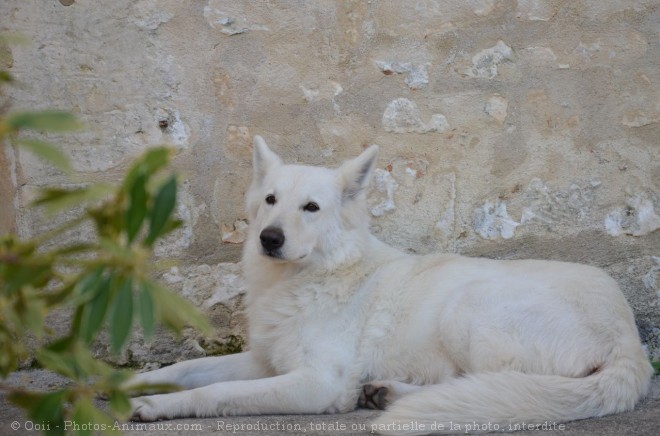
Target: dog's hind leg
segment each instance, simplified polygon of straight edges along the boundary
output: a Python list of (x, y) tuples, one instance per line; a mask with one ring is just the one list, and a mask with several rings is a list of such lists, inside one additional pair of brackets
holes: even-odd
[(250, 380), (265, 377), (270, 375), (266, 367), (258, 362), (250, 351), (231, 355), (207, 357), (177, 363), (173, 365), (148, 372), (137, 374), (126, 383), (126, 388), (146, 384), (175, 384), (187, 389), (195, 388), (224, 381), (243, 380)]
[(363, 386), (358, 402), (358, 406), (362, 408), (385, 410), (387, 406), (402, 396), (423, 389), (423, 386), (414, 385), (396, 381), (374, 381)]

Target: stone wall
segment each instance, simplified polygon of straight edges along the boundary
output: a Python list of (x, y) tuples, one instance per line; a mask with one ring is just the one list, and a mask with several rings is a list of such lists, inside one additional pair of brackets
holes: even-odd
[(0, 5), (0, 28), (27, 36), (32, 44), (11, 46), (11, 71), (23, 84), (11, 91), (15, 108), (59, 108), (73, 111), (88, 124), (84, 133), (52, 137), (70, 157), (76, 170), (73, 180), (16, 149), (0, 159), (3, 205), (17, 204), (15, 214), (7, 208), (0, 215), (0, 225), (30, 236), (49, 224), (27, 206), (36, 186), (119, 179), (132, 159), (151, 146), (166, 143), (178, 148), (175, 165), (184, 178), (178, 212), (187, 224), (158, 249), (158, 256), (180, 262), (164, 279), (210, 314), (219, 331), (217, 339), (189, 338), (174, 351), (165, 338), (147, 346), (137, 341), (123, 359), (125, 363), (166, 362), (222, 350), (230, 336), (243, 333), (242, 284), (237, 265), (247, 223), (242, 200), (250, 178), (251, 136), (259, 133), (287, 160), (331, 166), (359, 153), (365, 144), (380, 144), (381, 154), (370, 200), (374, 232), (386, 242), (415, 253), (439, 250), (501, 258), (529, 257), (577, 261), (604, 267), (620, 282), (637, 315), (641, 333), (656, 358), (660, 356), (660, 0), (458, 0), (362, 1), (112, 0), (4, 0)]

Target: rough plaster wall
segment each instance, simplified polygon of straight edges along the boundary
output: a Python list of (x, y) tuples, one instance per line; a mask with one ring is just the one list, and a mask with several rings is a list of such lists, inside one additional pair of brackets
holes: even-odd
[[(0, 234), (13, 233), (17, 232), (15, 211), (16, 207), (12, 207), (12, 201), (17, 201), (15, 193), (17, 184), (16, 171), (16, 164), (13, 150), (8, 150), (9, 144), (5, 141), (0, 141), (0, 199), (2, 199), (3, 207), (0, 207)], [(0, 69), (7, 70), (11, 68), (13, 63), (9, 49), (4, 45), (0, 43)], [(7, 109), (1, 105), (6, 104), (6, 96), (4, 92), (0, 90), (0, 112)]]
[[(166, 142), (178, 148), (175, 165), (185, 177), (178, 211), (187, 225), (158, 249), (158, 256), (181, 262), (163, 278), (210, 314), (222, 337), (244, 329), (240, 300), (243, 286), (236, 266), (246, 225), (242, 199), (250, 177), (251, 136), (259, 133), (287, 160), (332, 166), (359, 153), (365, 144), (379, 143), (381, 155), (370, 200), (375, 235), (407, 251), (422, 253), (439, 250), (501, 258), (530, 257), (578, 261), (606, 268), (621, 284), (636, 313), (643, 338), (660, 358), (660, 145), (660, 0), (537, 0), (355, 1), (117, 0), (110, 2), (79, 0), (66, 7), (56, 0), (10, 0), (0, 3), (1, 29), (19, 32), (33, 40), (32, 45), (12, 47), (12, 73), (25, 84), (12, 92), (16, 108), (70, 108), (88, 124), (86, 132), (53, 138), (71, 158), (77, 171), (73, 180), (25, 154), (11, 157), (18, 162), (17, 216), (20, 234), (33, 235), (49, 224), (27, 206), (36, 186), (118, 179), (132, 159), (148, 147)], [(166, 362), (209, 352), (208, 343), (191, 336), (174, 351), (165, 335), (149, 346), (137, 341), (122, 359), (127, 363)]]
[[(15, 191), (15, 181), (13, 176), (14, 172), (13, 152), (4, 149), (0, 151), (0, 197), (4, 205), (0, 210), (0, 234), (15, 233), (17, 232), (15, 213), (15, 209), (11, 201), (16, 200)], [(0, 143), (0, 147), (6, 145)]]

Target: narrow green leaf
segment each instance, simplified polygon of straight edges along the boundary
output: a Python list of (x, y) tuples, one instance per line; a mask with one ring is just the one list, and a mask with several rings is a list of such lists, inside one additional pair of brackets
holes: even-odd
[(129, 243), (133, 242), (134, 239), (141, 227), (147, 213), (147, 205), (148, 197), (146, 189), (146, 184), (147, 178), (145, 174), (140, 174), (135, 180), (129, 191), (129, 200), (130, 202), (126, 212), (126, 230)]
[(37, 264), (33, 265), (16, 265), (6, 270), (4, 287), (7, 294), (11, 294), (24, 286), (30, 284), (36, 287), (48, 280), (51, 276), (52, 270), (49, 264)]
[(98, 359), (95, 359), (88, 347), (79, 342), (77, 342), (71, 350), (70, 355), (76, 366), (77, 373), (80, 379), (86, 380), (92, 376), (108, 377), (114, 370), (113, 368), (104, 362)]
[(105, 435), (117, 435), (119, 436), (123, 434), (116, 426), (116, 420), (94, 406), (90, 411), (92, 414), (92, 422), (106, 427), (103, 433)]
[(96, 295), (99, 289), (99, 284), (101, 280), (101, 276), (105, 267), (99, 266), (81, 278), (77, 283), (75, 287), (74, 301), (74, 305), (84, 305), (93, 299)]
[(146, 173), (152, 174), (161, 169), (165, 167), (169, 161), (170, 155), (172, 151), (169, 147), (156, 147), (147, 151), (142, 160), (145, 166)]
[(132, 410), (128, 395), (126, 393), (119, 391), (114, 391), (110, 394), (109, 403), (112, 413), (119, 415), (121, 417), (129, 417)]
[(66, 336), (66, 337), (59, 339), (45, 347), (46, 350), (58, 353), (62, 352), (66, 350), (71, 349), (75, 341), (74, 336)]
[(90, 243), (86, 243), (77, 243), (57, 248), (52, 252), (57, 256), (65, 256), (94, 250), (97, 248), (95, 244)]
[(2, 379), (7, 378), (10, 374), (18, 369), (18, 362), (28, 355), (21, 343), (16, 344), (16, 336), (10, 337), (4, 332), (0, 332), (0, 347), (3, 351), (0, 355), (0, 378)]
[(145, 282), (140, 283), (139, 304), (139, 315), (142, 326), (143, 327), (144, 335), (147, 340), (151, 338), (154, 332), (156, 323), (155, 322), (156, 309), (150, 288)]
[(82, 321), (84, 313), (85, 306), (79, 306), (75, 307), (72, 321), (70, 331), (71, 332), (68, 345), (73, 346), (77, 339), (79, 339), (81, 334), (81, 329)]
[(37, 299), (31, 296), (25, 299), (25, 312), (23, 317), (26, 327), (39, 338), (43, 337), (44, 332), (43, 327), (44, 320), (46, 313), (46, 308), (45, 304), (41, 299)]
[(109, 390), (120, 388), (129, 380), (135, 375), (132, 371), (124, 369), (114, 369), (109, 373), (107, 374), (103, 382), (103, 383), (110, 388)]
[(8, 72), (4, 71), (0, 71), (0, 82), (4, 82), (8, 83), (9, 82), (13, 82), (14, 79), (13, 78)]
[(131, 330), (133, 318), (133, 294), (132, 290), (133, 282), (131, 276), (122, 281), (112, 304), (112, 317), (110, 323), (110, 332), (112, 349), (117, 355), (121, 350), (129, 336)]
[(170, 219), (165, 225), (163, 229), (161, 231), (159, 237), (163, 237), (167, 235), (171, 232), (183, 226), (184, 222), (182, 220), (176, 219)]
[(136, 262), (139, 262), (139, 255), (135, 249), (111, 238), (101, 237), (99, 240), (100, 247), (108, 262), (114, 265), (136, 265)]
[(107, 198), (115, 189), (111, 184), (97, 183), (88, 186), (71, 189), (53, 188), (49, 188), (42, 190), (40, 195), (32, 204), (33, 206), (46, 205), (48, 213), (53, 213), (61, 210), (74, 208), (84, 203), (96, 202)]
[(33, 41), (26, 36), (18, 33), (11, 33), (3, 32), (0, 36), (0, 45), (11, 46), (15, 45), (18, 46), (26, 46), (30, 45)]
[(171, 149), (164, 147), (157, 147), (148, 150), (140, 159), (135, 162), (128, 172), (124, 179), (123, 187), (125, 192), (129, 192), (135, 181), (140, 175), (145, 175), (147, 179), (158, 171), (166, 166), (169, 161), (169, 157), (171, 153)]
[(165, 226), (169, 220), (176, 203), (176, 197), (177, 187), (176, 178), (173, 174), (167, 180), (159, 189), (155, 197), (153, 207), (150, 214), (150, 228), (148, 236), (145, 241), (150, 247), (162, 233)]
[(159, 383), (141, 383), (143, 384), (133, 385), (127, 388), (126, 393), (131, 396), (146, 395), (158, 394), (163, 393), (168, 393), (180, 391), (183, 389), (181, 386), (175, 384)]
[(43, 348), (37, 351), (37, 359), (42, 366), (57, 373), (73, 379), (77, 378), (75, 362), (67, 352), (56, 352)]
[(161, 321), (176, 333), (180, 334), (185, 326), (190, 326), (199, 330), (204, 334), (211, 335), (213, 331), (207, 319), (189, 302), (180, 296), (159, 284), (154, 282), (147, 282), (152, 294), (152, 298), (157, 302), (157, 310)]
[(95, 409), (91, 399), (83, 397), (76, 402), (73, 410), (72, 419), (73, 422), (80, 426), (75, 431), (76, 436), (93, 436), (93, 427), (95, 416), (93, 410)]
[(48, 110), (36, 112), (23, 112), (11, 114), (6, 121), (9, 126), (15, 130), (19, 130), (23, 129), (44, 131), (59, 132), (77, 130), (82, 128), (82, 123), (72, 114), (68, 112), (55, 110)]
[(53, 145), (42, 141), (31, 139), (23, 139), (16, 140), (19, 145), (33, 153), (39, 157), (44, 159), (65, 172), (71, 172), (71, 168), (69, 160), (66, 155)]
[(108, 312), (108, 303), (110, 299), (110, 295), (112, 290), (113, 277), (109, 276), (104, 278), (99, 282), (96, 293), (93, 299), (83, 306), (79, 330), (79, 337), (86, 343), (90, 343), (101, 328)]
[(61, 200), (63, 198), (70, 196), (75, 196), (79, 197), (83, 195), (87, 188), (83, 187), (79, 187), (71, 189), (55, 188), (45, 188), (40, 191), (40, 195), (32, 203), (33, 206), (37, 206)]
[(32, 404), (28, 411), (28, 416), (35, 422), (47, 424), (49, 428), (48, 435), (55, 435), (57, 436), (65, 434), (64, 427), (64, 407), (65, 397), (68, 392), (66, 389), (61, 390), (46, 394)]
[(39, 401), (46, 395), (41, 393), (19, 390), (16, 391), (11, 391), (7, 396), (8, 401), (13, 404), (24, 409), (28, 409), (35, 405)]

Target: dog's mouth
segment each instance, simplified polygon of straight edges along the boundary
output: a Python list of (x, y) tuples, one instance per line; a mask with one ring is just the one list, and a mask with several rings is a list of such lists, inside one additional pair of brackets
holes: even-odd
[(309, 254), (303, 254), (295, 259), (286, 259), (280, 250), (267, 250), (263, 249), (261, 254), (266, 257), (267, 257), (276, 261), (287, 262), (295, 262), (300, 261), (306, 258)]
[(280, 260), (285, 260), (282, 255), (281, 251), (279, 250), (262, 250), (262, 255), (263, 255), (270, 258)]

